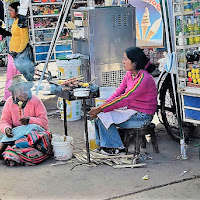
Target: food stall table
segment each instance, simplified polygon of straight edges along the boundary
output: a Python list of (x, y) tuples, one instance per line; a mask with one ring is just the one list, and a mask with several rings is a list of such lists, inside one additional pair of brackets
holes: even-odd
[(90, 163), (90, 155), (89, 142), (88, 135), (87, 118), (86, 101), (89, 100), (93, 100), (91, 99), (99, 97), (99, 89), (95, 92), (90, 92), (89, 96), (83, 97), (75, 97), (72, 90), (64, 90), (61, 86), (54, 84), (56, 83), (51, 83), (52, 86), (53, 84), (53, 90), (51, 89), (52, 94), (54, 94), (59, 97), (63, 98), (64, 117), (64, 129), (66, 137), (68, 135), (67, 130), (67, 114), (66, 107), (67, 109), (66, 100), (72, 101), (75, 100), (81, 100), (83, 101), (84, 125), (85, 134), (86, 142), (87, 161), (87, 163)]

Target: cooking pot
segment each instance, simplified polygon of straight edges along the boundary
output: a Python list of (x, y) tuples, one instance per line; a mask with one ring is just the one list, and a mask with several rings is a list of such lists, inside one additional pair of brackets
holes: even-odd
[(73, 89), (74, 95), (76, 97), (88, 97), (90, 93), (90, 89), (88, 88), (75, 88), (77, 89)]

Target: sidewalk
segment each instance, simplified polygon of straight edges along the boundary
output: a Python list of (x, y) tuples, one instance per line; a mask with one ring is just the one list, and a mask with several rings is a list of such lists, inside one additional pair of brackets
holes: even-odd
[[(199, 199), (199, 190), (198, 185), (200, 184), (199, 151), (198, 147), (194, 147), (194, 144), (199, 143), (198, 139), (193, 139), (188, 148), (187, 155), (190, 159), (182, 161), (176, 159), (180, 154), (180, 145), (171, 139), (166, 132), (162, 125), (158, 124), (157, 128), (158, 142), (160, 153), (158, 154), (153, 153), (152, 146), (148, 142), (146, 151), (153, 160), (145, 160), (146, 167), (129, 169), (127, 168), (119, 169), (115, 169), (106, 165), (99, 165), (96, 167), (91, 167), (80, 165), (74, 167), (76, 163), (70, 163), (65, 165), (49, 166), (56, 162), (53, 157), (36, 166), (30, 167), (7, 167), (1, 159), (0, 161), (0, 200), (15, 199), (13, 200), (24, 199), (39, 199), (43, 200), (48, 199), (78, 199), (107, 199), (111, 198), (116, 199), (189, 199)], [(53, 133), (64, 134), (63, 122), (60, 117), (56, 107), (57, 97), (53, 96), (44, 96), (40, 91), (40, 97), (43, 101), (48, 111), (49, 123), (49, 131)], [(68, 122), (68, 134), (74, 138), (76, 148), (85, 148), (83, 133), (84, 127), (82, 119), (78, 121)], [(0, 68), (0, 99), (3, 95), (5, 80), (5, 72), (6, 68)], [(141, 180), (144, 175), (149, 175), (149, 180)], [(182, 176), (179, 175), (185, 171), (188, 171)], [(3, 108), (0, 107), (0, 114)]]

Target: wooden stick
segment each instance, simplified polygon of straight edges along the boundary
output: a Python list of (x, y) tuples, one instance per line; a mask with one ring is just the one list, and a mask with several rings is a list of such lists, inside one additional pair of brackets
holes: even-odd
[(108, 161), (109, 160), (105, 160), (102, 162), (110, 166), (113, 166), (112, 162)]
[(133, 155), (118, 155), (116, 156), (102, 156), (104, 157), (98, 156), (100, 157), (97, 156), (92, 159), (106, 159), (119, 158), (133, 158)]
[(116, 165), (112, 167), (116, 169), (119, 168), (134, 168), (139, 167), (146, 166), (146, 163), (142, 163), (140, 164), (125, 165)]

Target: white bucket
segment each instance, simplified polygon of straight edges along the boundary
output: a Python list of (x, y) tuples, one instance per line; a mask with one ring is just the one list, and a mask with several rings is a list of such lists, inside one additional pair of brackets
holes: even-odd
[(57, 59), (56, 62), (56, 64), (58, 68), (58, 77), (62, 79), (66, 79), (74, 77), (79, 75), (80, 74), (80, 70), (81, 60), (80, 58), (76, 59), (66, 60), (61, 60)]
[(116, 91), (116, 87), (100, 87), (100, 96), (99, 98), (95, 98), (95, 103), (96, 107), (101, 105), (105, 103), (106, 102), (106, 98), (107, 99)]
[[(66, 100), (66, 107), (67, 117), (67, 121), (73, 121), (80, 120), (81, 118), (81, 100), (70, 101)], [(59, 97), (57, 101), (57, 106), (59, 110), (60, 108), (60, 111), (61, 119), (64, 120), (64, 114), (63, 103), (63, 99)]]
[(96, 98), (95, 99), (95, 106), (97, 107), (105, 103), (106, 101), (106, 99)]
[[(73, 141), (73, 137), (68, 136), (64, 136), (66, 137), (66, 141), (64, 141), (64, 139), (60, 141), (54, 140), (52, 138), (52, 144), (53, 148), (54, 156), (56, 160), (68, 160), (72, 158), (73, 148), (72, 144), (74, 143)], [(62, 136), (60, 137), (65, 137), (63, 136)]]
[(114, 1), (110, 0), (105, 0), (105, 6), (112, 6), (112, 2)]

